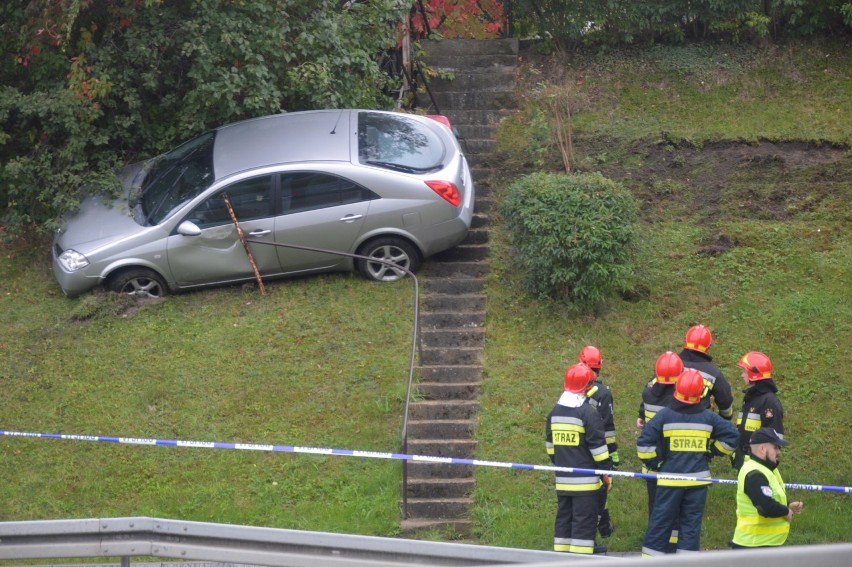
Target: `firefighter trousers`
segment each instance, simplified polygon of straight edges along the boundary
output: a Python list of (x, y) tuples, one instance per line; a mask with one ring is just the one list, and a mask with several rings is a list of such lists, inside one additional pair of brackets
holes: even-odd
[(559, 551), (593, 555), (598, 517), (598, 497), (596, 492), (573, 494), (569, 492), (557, 492), (558, 503), (554, 531), (554, 550)]
[(654, 504), (646, 533), (643, 542), (643, 554), (650, 555), (660, 555), (666, 553), (674, 524), (679, 517), (679, 523), (677, 551), (700, 551), (700, 530), (707, 496), (708, 486), (671, 487), (657, 485)]

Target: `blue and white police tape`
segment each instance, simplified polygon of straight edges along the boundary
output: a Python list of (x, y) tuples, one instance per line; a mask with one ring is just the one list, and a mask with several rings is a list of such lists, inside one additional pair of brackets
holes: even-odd
[[(80, 441), (89, 441), (135, 445), (152, 445), (212, 449), (246, 450), (342, 456), (410, 461), (417, 463), (428, 463), (478, 466), (559, 472), (569, 472), (585, 474), (598, 474), (630, 478), (686, 480), (695, 481), (695, 477), (670, 474), (652, 474), (623, 471), (614, 471), (493, 461), (372, 451), (249, 443), (179, 440), (168, 440), (143, 438), (96, 436), (10, 431), (0, 430), (1, 436)], [(852, 487), (786, 483), (785, 488), (830, 492), (852, 493)], [(702, 477), (701, 481), (720, 484), (736, 484), (737, 480)]]

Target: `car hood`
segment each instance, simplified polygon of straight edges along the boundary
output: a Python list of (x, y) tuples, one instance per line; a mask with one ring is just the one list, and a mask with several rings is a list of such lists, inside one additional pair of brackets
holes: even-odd
[(63, 250), (72, 249), (84, 254), (90, 253), (106, 244), (137, 234), (146, 229), (134, 221), (127, 198), (123, 197), (113, 200), (103, 196), (88, 196), (83, 200), (77, 213), (67, 220), (57, 236), (56, 241)]
[(77, 212), (67, 217), (55, 240), (64, 250), (69, 248), (85, 254), (117, 239), (134, 235), (145, 229), (134, 220), (130, 205), (130, 195), (134, 195), (144, 177), (144, 167), (148, 161), (141, 161), (125, 166), (117, 175), (122, 188), (119, 198), (113, 198), (102, 195), (85, 195)]

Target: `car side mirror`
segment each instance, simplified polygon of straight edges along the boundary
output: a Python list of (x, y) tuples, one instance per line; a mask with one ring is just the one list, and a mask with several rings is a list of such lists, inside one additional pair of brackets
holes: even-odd
[(201, 234), (201, 229), (197, 225), (190, 221), (186, 220), (179, 225), (177, 229), (177, 233), (186, 236), (196, 236)]

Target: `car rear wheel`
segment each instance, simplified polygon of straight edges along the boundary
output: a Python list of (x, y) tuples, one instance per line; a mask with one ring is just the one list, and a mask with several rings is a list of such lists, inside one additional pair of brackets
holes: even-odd
[(168, 292), (164, 281), (157, 273), (151, 270), (143, 268), (138, 268), (122, 272), (110, 278), (108, 282), (108, 289), (114, 292), (142, 298), (160, 298), (166, 296)]
[[(409, 243), (403, 239), (392, 237), (382, 237), (369, 242), (358, 251), (360, 255), (380, 260), (389, 261), (414, 273), (420, 267), (420, 257), (418, 251)], [(395, 267), (380, 262), (357, 259), (357, 269), (362, 276), (373, 281), (396, 281), (406, 276), (406, 272)]]

